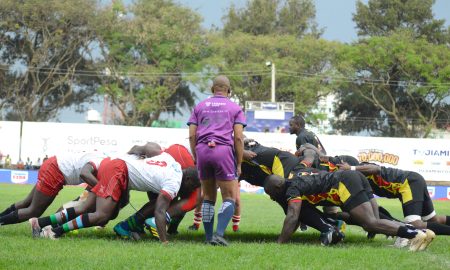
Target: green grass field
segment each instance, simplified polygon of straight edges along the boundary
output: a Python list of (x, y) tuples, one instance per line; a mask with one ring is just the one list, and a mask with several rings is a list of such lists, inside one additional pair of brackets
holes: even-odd
[[(344, 243), (331, 247), (321, 247), (319, 240), (319, 233), (313, 229), (302, 232), (296, 232), (289, 244), (279, 245), (275, 243), (282, 226), (284, 215), (280, 207), (270, 200), (267, 195), (242, 194), (242, 217), (240, 232), (233, 233), (230, 225), (226, 237), (232, 244), (228, 247), (217, 247), (204, 245), (203, 231), (193, 232), (187, 230), (193, 219), (192, 212), (188, 214), (179, 227), (179, 235), (171, 237), (169, 246), (164, 246), (150, 238), (135, 242), (118, 239), (111, 228), (118, 222), (136, 211), (129, 205), (124, 208), (117, 219), (110, 222), (104, 230), (85, 229), (55, 241), (47, 239), (32, 239), (28, 222), (0, 227), (0, 269), (409, 269), (450, 269), (450, 236), (438, 236), (426, 252), (411, 253), (406, 249), (397, 249), (390, 246), (394, 241), (378, 234), (373, 241), (367, 240), (364, 232), (356, 226), (347, 226), (346, 237)], [(0, 184), (0, 211), (25, 197), (33, 186), (17, 185)], [(52, 213), (63, 203), (79, 195), (83, 189), (76, 187), (65, 187), (44, 215)], [(382, 200), (378, 202), (398, 217), (402, 217), (399, 201), (394, 200)], [(146, 197), (145, 193), (131, 192), (131, 204), (137, 209), (144, 204)], [(450, 214), (450, 202), (436, 201), (435, 206), (437, 213)]]

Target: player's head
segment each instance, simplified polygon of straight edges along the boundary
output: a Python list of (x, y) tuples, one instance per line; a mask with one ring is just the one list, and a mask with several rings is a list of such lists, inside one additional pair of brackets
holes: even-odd
[(211, 88), (212, 93), (214, 94), (218, 94), (227, 95), (231, 92), (231, 88), (229, 79), (225, 76), (224, 75), (220, 75), (215, 78), (214, 78), (212, 87)]
[(190, 193), (196, 189), (197, 188), (201, 186), (199, 178), (197, 169), (193, 166), (194, 167), (189, 167), (185, 169), (183, 169), (183, 174), (182, 181), (180, 189), (180, 194), (181, 192), (186, 193)]
[(351, 166), (356, 166), (360, 165), (359, 161), (355, 157), (348, 155), (342, 155), (338, 157), (342, 160), (341, 161), (346, 163), (350, 165)]
[(277, 201), (283, 200), (285, 198), (286, 186), (285, 179), (277, 175), (268, 175), (264, 181), (264, 191), (269, 195), (272, 200)]
[(299, 115), (291, 118), (289, 122), (289, 128), (290, 134), (298, 134), (301, 130), (305, 128), (305, 122), (304, 118), (300, 115)]

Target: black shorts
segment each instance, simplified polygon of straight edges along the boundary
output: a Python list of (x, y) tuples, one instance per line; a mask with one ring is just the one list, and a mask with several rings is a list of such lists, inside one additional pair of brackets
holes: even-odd
[[(303, 200), (305, 200), (314, 205), (328, 206), (333, 205), (339, 206), (348, 211), (360, 204), (370, 200), (373, 196), (372, 190), (366, 178), (360, 172), (354, 171), (340, 171), (327, 175), (329, 181), (334, 183), (326, 191), (309, 195), (299, 195), (295, 194), (297, 190), (301, 190), (302, 182), (296, 182), (292, 185), (297, 184), (298, 189), (288, 189), (287, 195), (292, 198), (299, 196)], [(292, 190), (292, 194), (288, 194)]]
[(366, 177), (359, 172), (355, 171), (344, 171), (340, 176), (340, 180), (338, 188), (339, 195), (342, 203), (341, 207), (344, 211), (348, 212), (357, 206), (365, 202), (367, 202), (374, 197), (373, 194), (372, 189)]
[(411, 172), (406, 179), (399, 192), (400, 197), (398, 198), (401, 200), (404, 217), (415, 215), (425, 217), (433, 213), (434, 211), (434, 207), (431, 199), (429, 195), (426, 183), (422, 175), (415, 172)]

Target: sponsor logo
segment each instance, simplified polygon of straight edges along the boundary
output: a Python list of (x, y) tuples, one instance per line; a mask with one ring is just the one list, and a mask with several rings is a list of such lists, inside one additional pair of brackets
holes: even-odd
[(447, 187), (447, 199), (449, 199), (450, 201), (450, 187)]
[(435, 187), (427, 187), (428, 191), (429, 194), (432, 199), (434, 198), (435, 194)]
[(17, 184), (22, 184), (27, 183), (28, 179), (28, 172), (26, 171), (11, 171), (11, 182)]
[(415, 165), (423, 165), (424, 163), (424, 161), (422, 160), (414, 160), (413, 163)]
[(226, 106), (226, 103), (222, 102), (205, 102), (205, 106), (208, 107), (213, 107)]
[(91, 145), (96, 146), (94, 145), (101, 146), (117, 146), (117, 141), (113, 139), (105, 139), (100, 137), (94, 136), (87, 137), (83, 138), (73, 137), (74, 136), (71, 136), (67, 137), (67, 143), (70, 145)]
[(371, 150), (366, 150), (360, 151), (357, 157), (360, 162), (374, 162), (385, 163), (393, 165), (397, 165), (399, 161), (399, 156), (397, 155), (392, 154), (388, 153), (384, 153), (382, 150), (370, 149)]
[(423, 150), (413, 149), (413, 153), (414, 155), (431, 156), (450, 156), (450, 150), (439, 150), (433, 149)]

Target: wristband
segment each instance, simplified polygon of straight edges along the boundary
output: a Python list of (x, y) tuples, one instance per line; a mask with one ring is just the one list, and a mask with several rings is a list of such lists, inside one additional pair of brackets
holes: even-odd
[(355, 171), (356, 169), (356, 167), (354, 166), (350, 166), (350, 170)]

